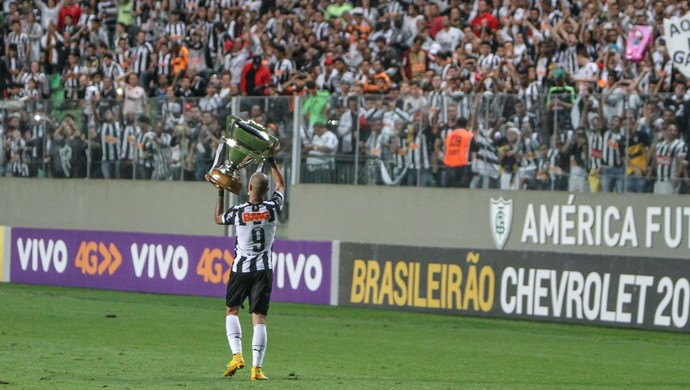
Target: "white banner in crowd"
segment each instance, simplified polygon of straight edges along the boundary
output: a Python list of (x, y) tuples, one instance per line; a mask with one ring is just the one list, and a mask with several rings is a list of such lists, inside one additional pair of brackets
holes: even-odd
[(664, 32), (666, 39), (666, 43), (669, 54), (673, 62), (673, 66), (685, 76), (690, 78), (690, 13), (688, 13), (681, 18), (664, 19)]

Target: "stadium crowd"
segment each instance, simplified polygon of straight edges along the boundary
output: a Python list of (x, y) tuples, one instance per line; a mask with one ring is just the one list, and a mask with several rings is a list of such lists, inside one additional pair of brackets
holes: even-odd
[[(289, 158), (294, 128), (302, 134), (303, 181), (486, 188), (675, 193), (689, 193), (686, 144), (690, 139), (690, 82), (672, 67), (663, 32), (663, 19), (682, 17), (688, 10), (688, 1), (632, 0), (394, 0), (390, 1), (300, 0), (83, 0), (4, 0), (2, 17), (0, 91), (3, 95), (0, 150), (1, 176), (31, 176), (201, 180), (209, 169), (228, 114), (234, 112), (263, 124), (282, 139), (283, 158)], [(628, 59), (626, 50), (631, 36), (638, 45), (637, 26), (651, 26), (652, 37), (639, 59)], [(449, 137), (458, 128), (469, 128), (471, 139), (462, 133)]]

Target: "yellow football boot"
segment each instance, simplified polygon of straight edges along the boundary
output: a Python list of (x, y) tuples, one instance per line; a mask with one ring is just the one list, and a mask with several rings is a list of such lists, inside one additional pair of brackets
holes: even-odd
[(251, 379), (252, 381), (257, 380), (268, 380), (268, 377), (265, 376), (261, 369), (261, 367), (252, 367)]
[(232, 360), (228, 363), (226, 371), (224, 372), (224, 376), (228, 377), (229, 376), (233, 376), (236, 372), (237, 370), (242, 369), (245, 367), (245, 362), (242, 356), (242, 353), (236, 353), (238, 354), (234, 354)]

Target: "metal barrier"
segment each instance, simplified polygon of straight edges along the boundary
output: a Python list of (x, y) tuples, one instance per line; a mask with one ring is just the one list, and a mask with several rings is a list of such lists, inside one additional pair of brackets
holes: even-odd
[[(664, 139), (665, 125), (676, 119), (681, 138), (687, 137), (687, 120), (673, 111), (674, 95), (565, 94), (557, 91), (541, 95), (476, 93), (459, 90), (440, 93), (412, 91), (395, 95), (347, 95), (307, 94), (299, 96), (175, 98), (154, 98), (143, 107), (125, 110), (123, 99), (60, 102), (37, 100), (6, 101), (1, 103), (3, 138), (1, 175), (6, 176), (65, 178), (201, 181), (210, 167), (225, 116), (231, 114), (261, 122), (280, 139), (282, 147), (276, 159), (290, 172), (289, 184), (304, 183), (450, 187), (457, 173), (443, 165), (444, 139), (460, 117), (466, 118), (479, 146), (459, 185), (477, 188), (625, 192), (653, 192), (657, 181), (673, 181), (671, 193), (686, 193), (689, 187), (686, 166), (673, 160), (667, 175), (650, 153), (650, 146)], [(584, 134), (583, 143), (578, 145), (579, 134)]]

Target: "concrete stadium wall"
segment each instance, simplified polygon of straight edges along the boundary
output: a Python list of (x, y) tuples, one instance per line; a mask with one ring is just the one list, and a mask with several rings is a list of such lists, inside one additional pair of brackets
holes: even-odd
[(2, 178), (0, 182), (0, 197), (2, 204), (0, 208), (0, 225), (23, 227), (120, 231), (218, 236), (225, 234), (225, 228), (214, 224), (215, 191), (209, 184), (193, 182), (148, 182), (121, 180), (49, 180)]
[(328, 186), (303, 185), (295, 188), (291, 194), (290, 225), (291, 236), (295, 239), (336, 240), (365, 243), (448, 248), (499, 249), (519, 251), (576, 253), (600, 255), (688, 259), (690, 255), (690, 198), (683, 196), (656, 196), (649, 194), (570, 194), (566, 192), (512, 192), (431, 188)]

